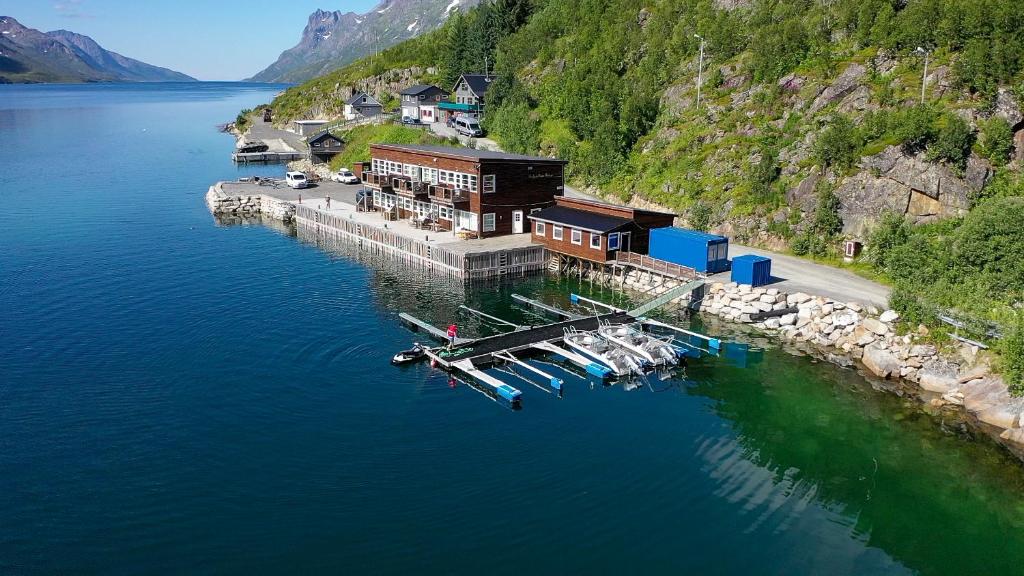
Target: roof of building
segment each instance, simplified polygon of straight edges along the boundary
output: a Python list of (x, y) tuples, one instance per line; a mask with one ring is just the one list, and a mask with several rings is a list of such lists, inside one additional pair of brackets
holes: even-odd
[(496, 77), (495, 75), (475, 74), (463, 74), (460, 78), (460, 80), (465, 80), (469, 88), (476, 96), (480, 97), (484, 96)]
[(294, 120), (294, 123), (304, 125), (319, 125), (326, 124), (330, 121), (324, 120), (312, 120), (306, 119), (308, 120)]
[(306, 141), (311, 144), (319, 141), (328, 137), (331, 137), (337, 140), (341, 141), (341, 138), (333, 134), (328, 130), (326, 130), (310, 136)]
[(355, 105), (363, 102), (360, 102), (363, 97), (365, 97), (369, 100), (365, 104), (372, 105), (382, 105), (379, 101), (372, 96), (367, 94), (364, 92), (355, 92), (345, 103), (349, 105)]
[(601, 214), (583, 210), (555, 205), (529, 215), (530, 219), (554, 223), (601, 234), (613, 231), (631, 222), (629, 219)]
[(653, 228), (652, 233), (665, 234), (673, 235), (679, 238), (695, 241), (708, 242), (728, 241), (728, 237), (693, 230), (675, 227), (663, 227), (654, 229)]
[(478, 111), (481, 107), (477, 104), (456, 103), (445, 101), (437, 102), (437, 108), (444, 110), (462, 111), (466, 112), (473, 111)]
[(651, 210), (604, 202), (587, 198), (567, 197), (560, 197), (555, 200), (560, 204), (566, 204), (570, 207), (578, 207), (585, 206), (590, 207), (611, 208), (629, 212), (634, 215), (639, 214), (646, 214), (657, 215), (675, 218), (676, 215), (673, 213)]
[(424, 153), (451, 158), (478, 161), (521, 161), (567, 164), (567, 161), (555, 158), (514, 154), (487, 150), (429, 145), (395, 144), (380, 143), (371, 145), (371, 148), (380, 148), (388, 150)]
[(410, 86), (400, 91), (399, 95), (417, 95), (432, 89), (438, 90), (443, 92), (443, 89), (435, 85), (418, 84), (416, 85)]

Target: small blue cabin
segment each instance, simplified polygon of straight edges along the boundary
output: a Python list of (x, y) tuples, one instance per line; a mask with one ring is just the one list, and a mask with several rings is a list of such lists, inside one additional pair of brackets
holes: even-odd
[(723, 236), (674, 227), (664, 227), (650, 230), (649, 255), (654, 258), (692, 268), (699, 272), (713, 274), (727, 270), (729, 266), (728, 255), (728, 239)]
[(771, 279), (771, 259), (766, 257), (749, 254), (734, 258), (732, 262), (732, 267), (731, 280), (739, 284), (748, 284), (755, 287), (764, 285), (770, 283)]

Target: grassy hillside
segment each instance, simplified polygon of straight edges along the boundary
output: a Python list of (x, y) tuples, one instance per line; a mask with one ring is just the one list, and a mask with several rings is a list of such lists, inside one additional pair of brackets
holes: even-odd
[(330, 166), (333, 171), (343, 166), (350, 167), (357, 162), (370, 160), (369, 147), (370, 143), (421, 144), (458, 145), (457, 141), (450, 140), (439, 137), (424, 129), (391, 124), (382, 125), (365, 125), (356, 127), (339, 134), (345, 142), (345, 147), (343, 151), (332, 159)]

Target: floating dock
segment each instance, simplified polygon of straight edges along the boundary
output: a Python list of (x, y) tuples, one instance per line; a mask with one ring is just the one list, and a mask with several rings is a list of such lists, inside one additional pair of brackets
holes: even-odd
[(302, 152), (294, 151), (289, 152), (283, 151), (274, 152), (268, 151), (266, 152), (238, 152), (232, 153), (232, 160), (237, 163), (285, 163), (296, 160), (301, 160), (305, 158), (306, 154)]

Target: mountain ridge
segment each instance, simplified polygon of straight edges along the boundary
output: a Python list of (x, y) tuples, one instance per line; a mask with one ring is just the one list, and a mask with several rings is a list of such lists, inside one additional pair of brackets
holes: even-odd
[(0, 16), (0, 83), (115, 82), (196, 81), (192, 77), (169, 69), (148, 64), (105, 49), (89, 36), (66, 30), (44, 32), (25, 26), (11, 16)]
[(383, 0), (367, 13), (317, 10), (310, 14), (298, 44), (282, 52), (276, 61), (246, 80), (266, 82), (302, 82), (342, 67), (360, 58), (437, 28), (453, 14), (477, 4), (480, 0)]

